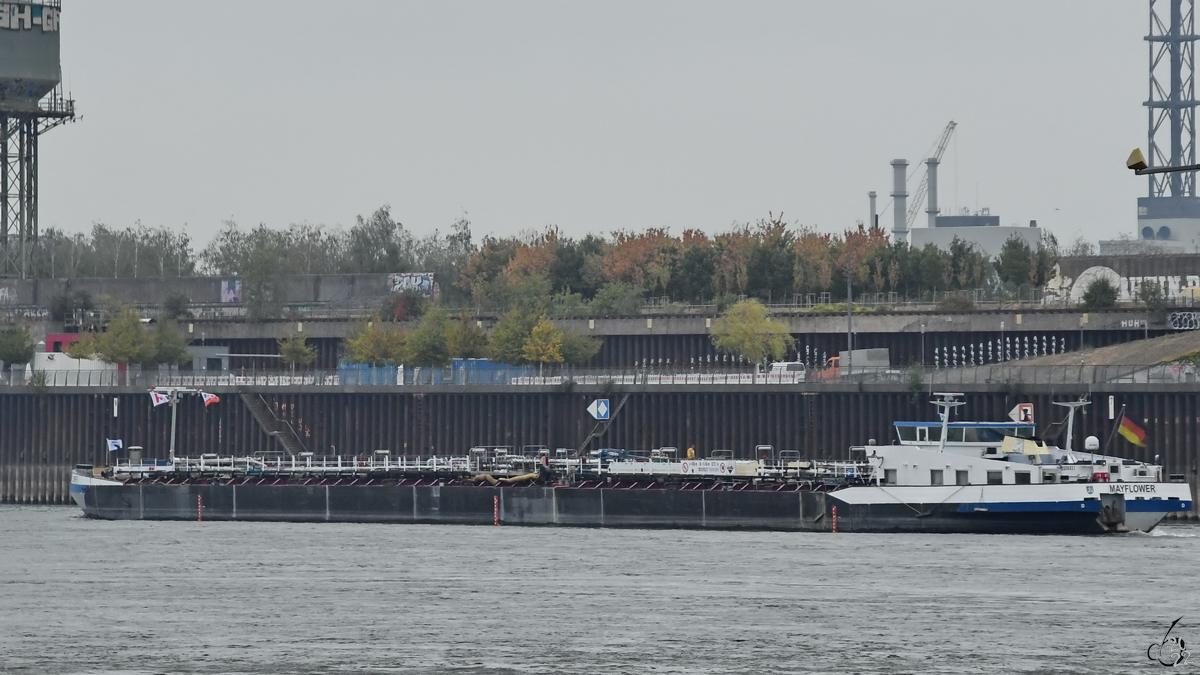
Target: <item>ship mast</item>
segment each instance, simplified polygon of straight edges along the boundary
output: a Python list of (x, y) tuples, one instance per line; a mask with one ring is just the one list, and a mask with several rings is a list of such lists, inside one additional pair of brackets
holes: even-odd
[(1073, 437), (1073, 424), (1075, 411), (1079, 408), (1090, 404), (1090, 401), (1081, 399), (1077, 401), (1059, 402), (1053, 402), (1054, 405), (1060, 406), (1068, 408), (1067, 428), (1066, 435), (1065, 449), (1067, 453), (1072, 453)]
[(171, 424), (169, 444), (169, 461), (173, 467), (175, 463), (175, 455), (177, 428), (177, 405), (180, 394), (194, 394), (198, 395), (202, 393), (200, 389), (181, 387), (153, 387), (151, 391), (168, 394), (168, 401), (171, 411)]
[(958, 398), (965, 395), (961, 393), (946, 393), (938, 392), (933, 394), (942, 398), (931, 402), (938, 407), (942, 423), (939, 444), (939, 452), (944, 452), (945, 445), (948, 431), (948, 424), (950, 415), (953, 409), (966, 404)]

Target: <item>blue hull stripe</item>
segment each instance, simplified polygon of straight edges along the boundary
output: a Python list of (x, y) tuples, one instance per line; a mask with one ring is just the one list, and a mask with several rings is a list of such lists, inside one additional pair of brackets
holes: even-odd
[(72, 483), (70, 486), (70, 493), (81, 493), (85, 492), (87, 486), (82, 484), (76, 484)]
[[(1029, 502), (999, 502), (965, 503), (958, 505), (958, 513), (982, 513), (986, 512), (1007, 513), (1034, 512), (1055, 512), (1100, 513), (1102, 503), (1098, 500), (1079, 501)], [(1155, 512), (1162, 513), (1178, 511), (1190, 511), (1192, 507), (1192, 500), (1125, 500), (1125, 512)]]
[(1127, 498), (1124, 504), (1126, 512), (1161, 512), (1190, 511), (1194, 503), (1190, 500), (1166, 500), (1162, 499), (1152, 500), (1132, 500)]

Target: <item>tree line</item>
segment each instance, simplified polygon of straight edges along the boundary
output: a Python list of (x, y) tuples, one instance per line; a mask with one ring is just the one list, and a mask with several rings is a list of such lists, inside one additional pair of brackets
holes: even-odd
[(693, 229), (676, 236), (661, 228), (571, 238), (554, 226), (509, 237), (486, 236), (475, 242), (468, 219), (459, 219), (447, 231), (418, 236), (393, 218), (386, 205), (345, 230), (304, 223), (277, 230), (262, 225), (246, 229), (230, 221), (199, 251), (186, 233), (138, 225), (122, 230), (96, 223), (88, 236), (46, 229), (37, 251), (37, 273), (46, 277), (237, 276), (243, 279), (243, 295), (255, 315), (267, 318), (281, 310), (276, 278), (285, 274), (433, 272), (445, 304), (495, 312), (538, 303), (553, 314), (626, 314), (638, 311), (646, 297), (681, 303), (709, 303), (722, 298), (754, 298), (771, 303), (827, 294), (831, 301), (845, 300), (848, 275), (853, 294), (890, 293), (915, 301), (937, 292), (987, 288), (1001, 292), (1045, 284), (1059, 255), (1058, 243), (1049, 235), (1035, 248), (1014, 237), (993, 261), (964, 240), (955, 240), (946, 250), (893, 243), (887, 231), (857, 225), (837, 236), (788, 222), (774, 214), (711, 236)]
[(344, 341), (343, 358), (344, 362), (371, 365), (406, 365), (422, 367), (448, 366), (453, 358), (472, 359), (486, 358), (498, 363), (513, 365), (536, 364), (559, 364), (582, 365), (592, 358), (602, 346), (601, 340), (559, 327), (545, 314), (528, 307), (515, 308), (503, 314), (492, 328), (485, 332), (478, 320), (464, 309), (454, 318), (443, 308), (435, 306), (426, 311), (410, 332), (395, 323), (382, 321), (376, 316), (358, 326)]

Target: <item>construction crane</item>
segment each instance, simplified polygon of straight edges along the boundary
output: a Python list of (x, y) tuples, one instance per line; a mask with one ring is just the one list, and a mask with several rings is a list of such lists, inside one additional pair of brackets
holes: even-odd
[[(928, 189), (928, 173), (922, 176), (920, 184), (913, 196), (907, 212), (906, 222), (910, 230), (925, 201)], [(936, 145), (936, 152), (931, 156), (940, 162), (947, 146), (956, 127), (956, 122), (950, 120)]]

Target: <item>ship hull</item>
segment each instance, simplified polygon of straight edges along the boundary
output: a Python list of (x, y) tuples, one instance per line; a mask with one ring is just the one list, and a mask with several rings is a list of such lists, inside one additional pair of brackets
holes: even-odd
[(1191, 511), (1191, 499), (1123, 502), (1119, 522), (1099, 501), (1046, 491), (1032, 495), (1053, 499), (994, 499), (983, 501), (919, 500), (927, 494), (891, 487), (888, 500), (873, 492), (882, 488), (849, 488), (829, 493), (809, 491), (637, 489), (558, 487), (508, 487), (368, 485), (165, 484), (147, 483), (78, 485), (72, 492), (87, 516), (104, 519), (399, 523), (750, 530), (875, 532), (1085, 534), (1152, 529), (1167, 513)]

